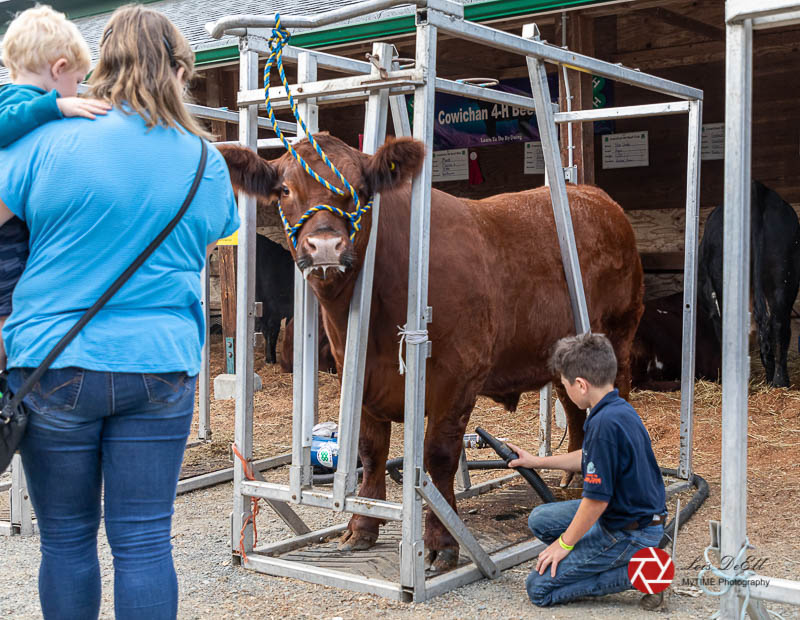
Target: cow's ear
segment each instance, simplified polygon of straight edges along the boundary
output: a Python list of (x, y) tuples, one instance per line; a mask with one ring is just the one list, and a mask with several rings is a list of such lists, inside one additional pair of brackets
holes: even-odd
[(424, 144), (411, 138), (387, 138), (386, 142), (378, 150), (375, 154), (366, 161), (363, 172), (366, 186), (370, 195), (389, 189), (395, 186), (418, 173), (424, 161), (425, 151)]
[(280, 176), (275, 166), (263, 159), (256, 153), (247, 147), (230, 145), (219, 145), (218, 149), (226, 161), (229, 171), (232, 185), (235, 189), (268, 201), (279, 189)]

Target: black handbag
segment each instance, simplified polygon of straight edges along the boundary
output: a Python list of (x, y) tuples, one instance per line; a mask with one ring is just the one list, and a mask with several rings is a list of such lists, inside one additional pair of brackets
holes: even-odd
[(47, 356), (22, 385), (16, 394), (11, 394), (8, 388), (7, 374), (4, 370), (0, 377), (0, 390), (2, 394), (0, 416), (0, 474), (7, 469), (23, 437), (27, 423), (28, 415), (23, 399), (33, 388), (52, 364), (79, 332), (100, 310), (155, 250), (172, 231), (186, 212), (196, 193), (205, 169), (207, 157), (207, 143), (201, 139), (201, 155), (192, 185), (180, 209), (165, 228), (112, 284), (100, 298), (87, 310), (70, 330), (59, 341)]

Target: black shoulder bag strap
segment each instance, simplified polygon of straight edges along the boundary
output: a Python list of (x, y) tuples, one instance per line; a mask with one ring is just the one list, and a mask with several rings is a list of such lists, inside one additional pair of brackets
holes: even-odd
[(76, 323), (59, 341), (47, 356), (13, 396), (0, 413), (0, 423), (18, 407), (24, 398), (32, 389), (52, 364), (81, 330), (103, 307), (158, 247), (173, 230), (186, 212), (196, 193), (205, 170), (207, 157), (207, 142), (201, 138), (201, 151), (200, 160), (195, 175), (193, 183), (179, 211), (161, 232), (111, 285), (105, 292), (81, 317)]

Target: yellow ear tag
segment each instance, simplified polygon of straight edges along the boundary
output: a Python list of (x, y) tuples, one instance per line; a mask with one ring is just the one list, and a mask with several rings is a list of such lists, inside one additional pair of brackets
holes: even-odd
[(390, 162), (390, 170), (393, 171), (394, 171), (396, 167), (395, 162), (391, 161), (393, 162)]

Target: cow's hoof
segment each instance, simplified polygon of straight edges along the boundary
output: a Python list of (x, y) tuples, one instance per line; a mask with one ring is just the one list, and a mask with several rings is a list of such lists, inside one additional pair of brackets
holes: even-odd
[(435, 550), (427, 549), (425, 561), (425, 570), (430, 575), (442, 573), (451, 570), (457, 566), (459, 551), (458, 547)]
[(349, 530), (344, 533), (339, 542), (338, 549), (341, 551), (357, 551), (369, 549), (374, 546), (378, 538), (378, 534), (359, 530), (354, 532)]
[(565, 488), (569, 487), (569, 486), (572, 481), (574, 477), (574, 472), (565, 472), (562, 476), (561, 481), (560, 479), (559, 485), (561, 488)]

